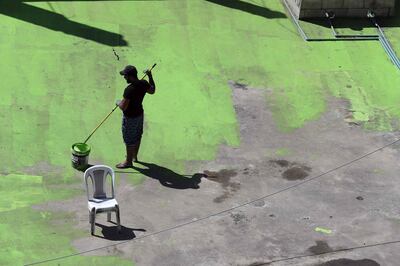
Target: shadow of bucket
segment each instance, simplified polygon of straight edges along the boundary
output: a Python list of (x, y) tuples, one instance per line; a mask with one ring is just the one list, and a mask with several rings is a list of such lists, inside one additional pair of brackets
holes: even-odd
[(72, 167), (78, 170), (83, 171), (88, 167), (88, 162), (89, 156), (91, 149), (89, 145), (84, 143), (76, 143), (74, 144), (73, 144), (71, 149), (72, 153)]

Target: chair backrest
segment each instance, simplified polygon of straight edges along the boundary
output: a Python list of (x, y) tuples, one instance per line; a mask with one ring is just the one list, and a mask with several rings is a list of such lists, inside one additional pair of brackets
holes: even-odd
[(101, 199), (107, 197), (106, 190), (106, 184), (107, 176), (110, 175), (111, 177), (111, 187), (112, 197), (110, 198), (115, 198), (115, 191), (114, 187), (115, 183), (115, 175), (113, 170), (111, 167), (104, 165), (96, 165), (87, 169), (84, 174), (84, 180), (86, 187), (86, 189), (88, 200), (90, 199), (88, 185), (88, 178), (90, 177), (92, 182), (93, 190), (93, 198)]

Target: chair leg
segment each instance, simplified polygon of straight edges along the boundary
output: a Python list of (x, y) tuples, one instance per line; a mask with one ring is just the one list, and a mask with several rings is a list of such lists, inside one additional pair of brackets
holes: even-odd
[(89, 224), (93, 223), (92, 222), (92, 214), (90, 210), (89, 212)]
[(118, 232), (121, 232), (120, 216), (119, 206), (117, 205), (115, 206), (116, 210), (116, 214), (117, 224)]
[(107, 212), (107, 222), (111, 222), (111, 212)]
[(94, 235), (95, 231), (95, 226), (96, 212), (95, 208), (92, 208), (91, 213), (91, 235)]

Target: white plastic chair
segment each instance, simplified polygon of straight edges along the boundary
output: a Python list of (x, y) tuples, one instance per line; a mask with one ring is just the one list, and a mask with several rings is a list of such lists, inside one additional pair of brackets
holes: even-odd
[[(86, 189), (88, 201), (89, 217), (89, 221), (91, 225), (91, 234), (93, 235), (95, 231), (95, 221), (97, 213), (107, 212), (107, 221), (110, 222), (111, 220), (111, 212), (116, 212), (116, 216), (118, 232), (121, 231), (119, 206), (115, 198), (115, 175), (113, 169), (108, 166), (102, 165), (96, 165), (87, 169), (84, 174), (84, 181), (86, 185)], [(108, 174), (111, 176), (111, 198), (106, 192), (106, 183)], [(89, 194), (88, 181), (89, 176), (91, 178), (93, 189), (93, 194), (91, 198)]]

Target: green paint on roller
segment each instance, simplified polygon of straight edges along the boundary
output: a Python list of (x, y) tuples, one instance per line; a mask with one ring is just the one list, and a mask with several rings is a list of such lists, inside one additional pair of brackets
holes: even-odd
[(332, 230), (326, 228), (320, 227), (316, 227), (315, 230), (316, 232), (320, 232), (326, 234), (331, 234), (332, 232)]

